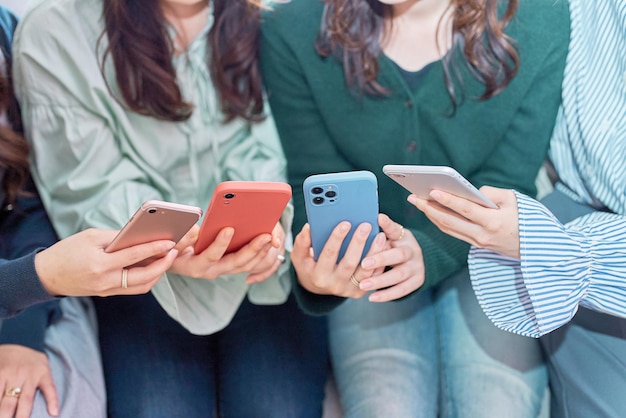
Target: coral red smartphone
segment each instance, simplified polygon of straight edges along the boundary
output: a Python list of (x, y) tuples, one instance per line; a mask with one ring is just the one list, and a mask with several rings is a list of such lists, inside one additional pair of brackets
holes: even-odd
[(220, 231), (226, 227), (234, 227), (234, 234), (228, 247), (226, 253), (236, 252), (260, 234), (271, 233), (281, 217), (292, 196), (290, 184), (279, 182), (241, 181), (226, 181), (221, 183), (216, 187), (201, 225), (198, 239), (195, 245), (195, 253), (197, 254), (205, 250), (215, 239)]
[(488, 208), (498, 209), (498, 206), (489, 199), (459, 173), (451, 167), (443, 166), (399, 165), (384, 165), (383, 172), (392, 179), (409, 191), (422, 199), (430, 199), (429, 194), (431, 190), (436, 189), (447, 192), (474, 202)]
[[(170, 240), (177, 243), (202, 216), (202, 209), (198, 207), (156, 200), (145, 201), (109, 245), (105, 248), (105, 252), (111, 252), (144, 243), (160, 240)], [(155, 258), (151, 258), (134, 265), (147, 265)]]

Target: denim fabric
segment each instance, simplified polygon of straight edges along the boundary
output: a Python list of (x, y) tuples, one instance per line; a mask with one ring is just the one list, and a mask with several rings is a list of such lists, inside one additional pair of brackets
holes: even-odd
[(472, 290), (467, 270), (463, 270), (435, 289), (417, 293), (399, 301), (378, 304), (370, 303), (365, 299), (348, 301), (331, 313), (329, 323), (331, 355), (342, 403), (347, 417), (486, 417), (537, 417), (548, 412), (542, 408), (547, 386), (547, 373), (538, 341), (502, 331), (495, 327), (483, 313), (478, 304)]
[[(60, 300), (59, 306), (62, 314), (58, 320), (46, 329), (44, 347), (49, 363), (60, 405), (59, 418), (87, 417), (92, 418), (106, 418), (106, 399), (105, 386), (98, 344), (96, 317), (90, 298), (67, 297)], [(41, 391), (37, 391), (33, 403), (31, 418), (48, 418), (47, 404)]]
[(327, 353), (326, 324), (324, 319), (306, 316), (300, 311), (292, 297), (284, 305), (268, 306), (253, 305), (245, 299), (230, 324), (224, 329), (212, 335), (204, 336), (192, 335), (166, 314), (151, 294), (140, 296), (97, 299), (96, 304), (100, 326), (100, 337), (108, 396), (109, 416), (134, 418), (183, 417), (187, 418), (204, 417), (281, 417), (289, 418), (320, 417), (327, 374)]
[(503, 331), (495, 326), (482, 311), (473, 292), (467, 268), (443, 283), (436, 291), (435, 309), (439, 332), (441, 367), (441, 417), (492, 418), (496, 417), (525, 418), (549, 416), (543, 402), (548, 386), (548, 377), (539, 340)]

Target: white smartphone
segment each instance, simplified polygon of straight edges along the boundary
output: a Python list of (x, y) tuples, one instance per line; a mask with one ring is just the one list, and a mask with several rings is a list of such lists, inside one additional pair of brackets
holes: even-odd
[(488, 208), (498, 209), (498, 206), (488, 198), (452, 167), (444, 166), (406, 165), (385, 165), (382, 170), (386, 175), (412, 193), (421, 198), (426, 199), (430, 199), (429, 193), (434, 189), (444, 191), (466, 199)]
[[(202, 209), (198, 207), (156, 200), (151, 200), (143, 203), (127, 223), (120, 231), (110, 244), (105, 248), (105, 252), (112, 252), (139, 244), (160, 240), (170, 240), (177, 243), (185, 235), (200, 218), (202, 214)], [(150, 258), (135, 265), (147, 265), (155, 258)]]

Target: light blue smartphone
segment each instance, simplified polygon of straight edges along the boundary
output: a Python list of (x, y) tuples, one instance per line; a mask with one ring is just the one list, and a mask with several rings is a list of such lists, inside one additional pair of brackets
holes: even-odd
[(362, 254), (362, 258), (367, 254), (373, 240), (379, 231), (378, 222), (378, 191), (376, 175), (368, 171), (353, 171), (312, 175), (305, 179), (303, 188), (307, 218), (310, 228), (314, 258), (317, 259), (334, 228), (342, 221), (349, 221), (352, 226), (351, 230), (344, 240), (337, 261), (339, 262), (344, 255), (347, 248), (357, 227), (362, 223), (367, 222), (373, 226)]

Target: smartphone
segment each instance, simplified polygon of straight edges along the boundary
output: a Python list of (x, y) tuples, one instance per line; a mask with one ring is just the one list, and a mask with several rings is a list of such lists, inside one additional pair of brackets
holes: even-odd
[[(170, 240), (177, 243), (185, 235), (200, 218), (202, 214), (202, 209), (198, 207), (156, 200), (151, 200), (143, 203), (127, 223), (120, 231), (110, 244), (105, 248), (105, 252), (112, 252), (139, 244), (160, 240)], [(146, 265), (159, 257), (154, 257), (141, 262), (135, 265)]]
[(210, 244), (214, 242), (219, 232), (226, 227), (234, 227), (234, 234), (225, 253), (236, 252), (260, 234), (271, 233), (281, 217), (292, 196), (292, 190), (289, 184), (282, 182), (241, 181), (226, 181), (219, 184), (215, 189), (200, 228), (199, 237), (195, 245), (195, 253), (197, 254), (205, 250)]
[(352, 226), (341, 247), (337, 262), (339, 262), (344, 255), (347, 248), (357, 227), (362, 223), (367, 222), (372, 225), (372, 229), (361, 257), (362, 258), (367, 254), (373, 240), (379, 231), (378, 222), (378, 215), (379, 209), (377, 180), (374, 174), (368, 171), (353, 171), (312, 175), (306, 178), (303, 184), (303, 189), (307, 219), (310, 227), (314, 258), (317, 259), (334, 228), (342, 221), (349, 221)]
[(382, 170), (386, 175), (412, 193), (421, 198), (426, 199), (430, 199), (429, 194), (431, 190), (435, 189), (447, 192), (474, 202), (488, 208), (498, 209), (498, 206), (489, 199), (452, 167), (442, 166), (410, 165), (385, 165)]

